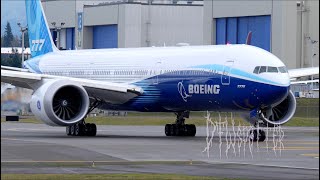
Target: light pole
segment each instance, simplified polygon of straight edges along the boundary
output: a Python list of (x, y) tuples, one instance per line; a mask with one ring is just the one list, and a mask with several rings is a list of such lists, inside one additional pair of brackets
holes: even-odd
[(27, 30), (28, 30), (27, 25), (26, 27), (22, 27), (20, 23), (17, 23), (17, 24), (20, 28), (21, 33), (22, 31), (22, 58), (21, 67), (23, 67), (24, 57), (24, 48), (25, 50), (24, 43), (24, 35)]
[[(312, 48), (311, 51), (311, 58), (310, 56), (311, 60), (311, 67), (315, 66), (314, 65), (313, 59), (316, 54), (314, 52), (314, 47), (317, 42), (318, 44), (318, 41), (314, 40), (311, 39), (311, 37), (307, 37), (307, 38), (310, 42), (312, 47), (310, 48)], [(311, 77), (312, 82), (311, 83), (311, 89), (313, 89), (313, 74)]]
[(60, 26), (56, 26), (56, 22), (55, 22), (50, 23), (54, 26), (54, 30), (57, 32), (57, 36), (56, 41), (57, 42), (56, 45), (59, 50), (60, 48), (60, 32), (62, 28), (62, 26), (66, 25), (64, 24), (66, 23), (62, 22), (61, 21)]

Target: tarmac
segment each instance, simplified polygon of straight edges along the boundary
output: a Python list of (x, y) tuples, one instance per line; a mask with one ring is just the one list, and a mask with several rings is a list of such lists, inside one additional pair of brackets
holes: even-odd
[[(266, 131), (267, 137), (266, 142), (250, 143), (242, 134), (247, 131), (246, 127), (225, 127), (217, 128), (211, 127), (208, 132), (206, 127), (197, 127), (197, 137), (166, 137), (164, 133), (164, 126), (114, 126), (98, 125), (97, 137), (86, 137), (66, 136), (64, 127), (52, 127), (42, 124), (38, 124), (14, 122), (1, 122), (1, 173), (7, 174), (18, 173), (24, 174), (31, 173), (65, 173), (69, 174), (88, 173), (151, 173), (180, 174), (229, 178), (254, 179), (319, 179), (319, 127), (283, 127)], [(210, 140), (212, 132), (212, 144), (206, 145)], [(209, 152), (204, 150), (209, 147)]]

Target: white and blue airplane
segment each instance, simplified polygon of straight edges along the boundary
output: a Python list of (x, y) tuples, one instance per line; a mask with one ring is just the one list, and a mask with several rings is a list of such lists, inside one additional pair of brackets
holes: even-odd
[[(241, 112), (245, 120), (255, 125), (261, 123), (271, 125), (282, 125), (291, 119), (295, 112), (296, 106), (296, 100), (290, 89), (290, 78), (319, 74), (319, 68), (307, 68), (288, 72), (283, 62), (268, 51), (249, 45), (220, 45), (198, 46), (103, 49), (86, 50), (60, 51), (54, 45), (40, 0), (26, 0), (26, 8), (29, 36), (32, 58), (24, 62), (24, 68), (1, 67), (1, 81), (16, 86), (34, 90), (30, 104), (31, 110), (37, 118), (52, 126), (66, 126), (67, 135), (96, 135), (97, 129), (95, 124), (85, 123), (86, 115), (95, 108), (148, 112), (175, 112), (177, 116), (175, 123), (165, 125), (165, 132), (166, 136), (196, 136), (196, 125), (185, 124), (185, 118), (189, 118), (189, 111)], [(255, 133), (254, 140), (264, 140), (265, 136), (263, 130)]]

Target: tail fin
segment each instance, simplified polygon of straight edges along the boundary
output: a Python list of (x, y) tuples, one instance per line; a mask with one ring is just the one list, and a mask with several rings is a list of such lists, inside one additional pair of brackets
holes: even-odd
[(26, 14), (28, 25), (29, 44), (32, 57), (36, 57), (37, 56), (46, 54), (46, 53), (58, 51), (58, 50), (53, 42), (51, 34), (45, 16), (42, 5), (40, 0), (25, 0), (26, 10)]

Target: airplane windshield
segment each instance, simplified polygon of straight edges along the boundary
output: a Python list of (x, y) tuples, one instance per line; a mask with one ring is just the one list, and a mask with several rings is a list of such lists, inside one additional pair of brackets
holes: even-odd
[(278, 68), (281, 73), (287, 73), (288, 72), (285, 66), (280, 67)]
[(266, 73), (266, 72), (271, 73), (287, 73), (287, 70), (285, 66), (280, 67), (264, 66), (256, 66), (253, 72), (253, 73), (257, 74)]
[(267, 73), (268, 72), (276, 72), (277, 73), (278, 72), (278, 68), (276, 67), (268, 67)]

